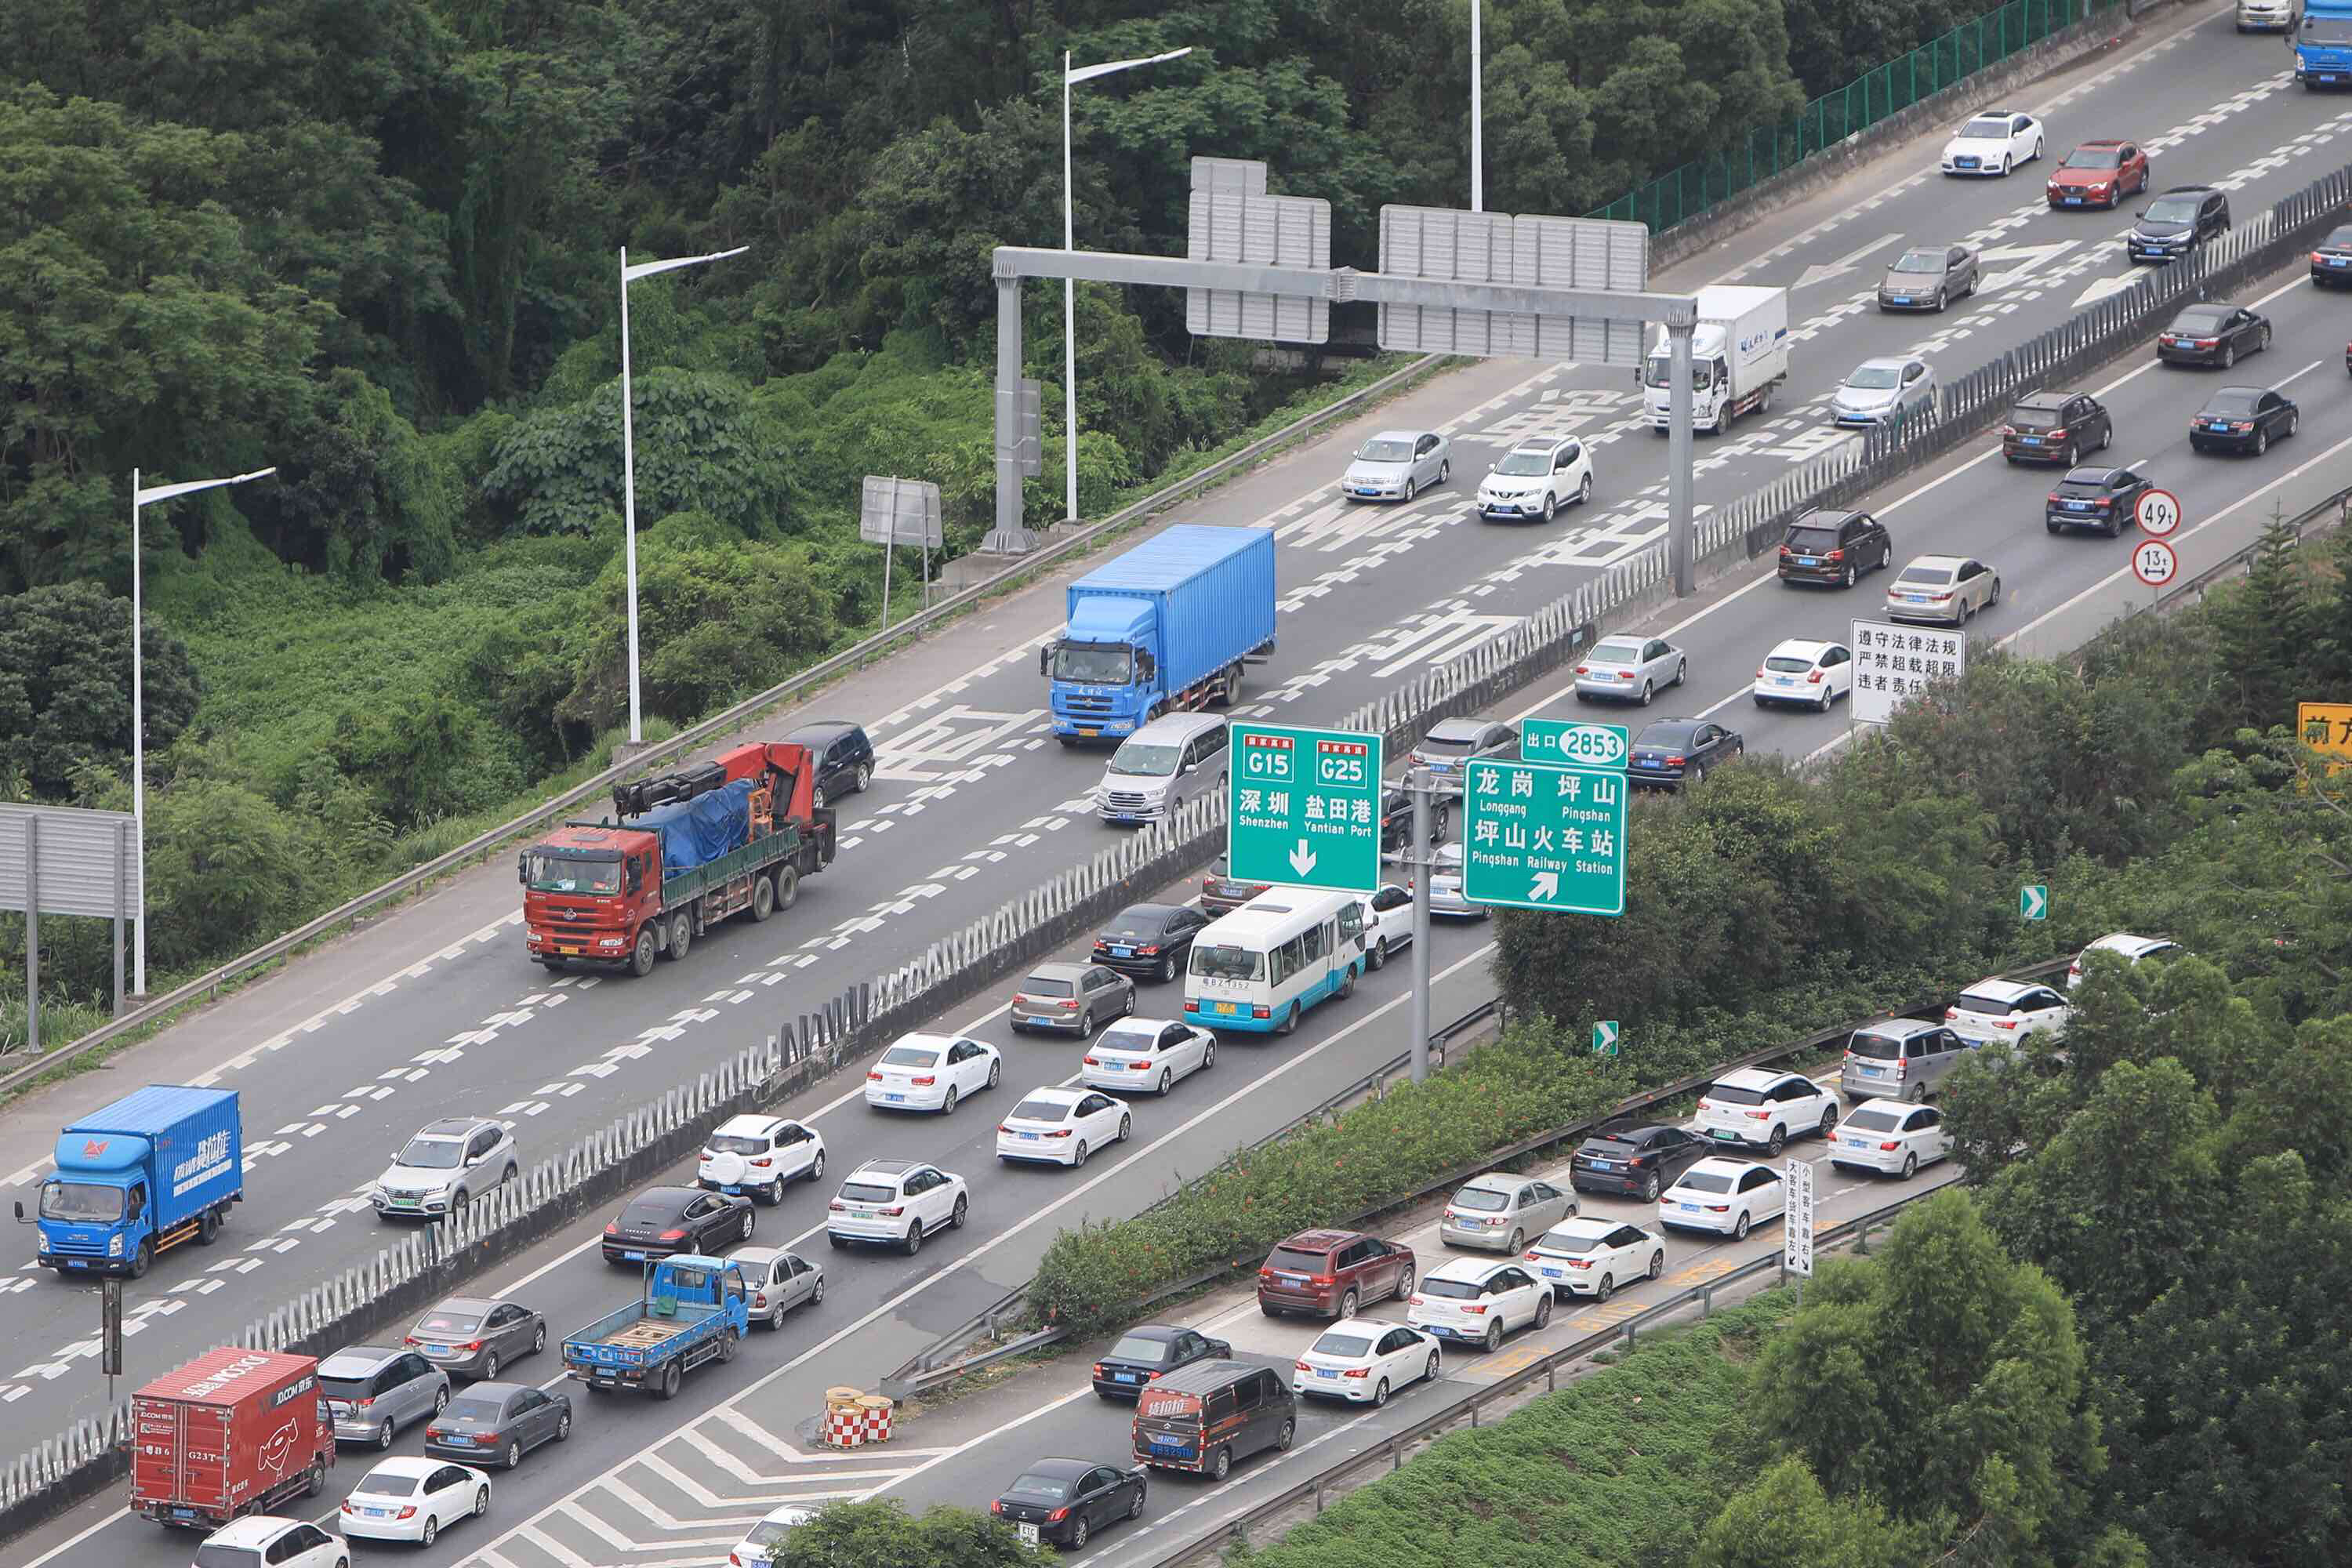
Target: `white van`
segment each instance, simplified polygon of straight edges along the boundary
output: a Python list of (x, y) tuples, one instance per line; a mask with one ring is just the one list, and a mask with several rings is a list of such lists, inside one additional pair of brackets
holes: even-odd
[(1224, 787), (1229, 761), (1227, 721), (1198, 713), (1178, 713), (1150, 721), (1122, 742), (1111, 758), (1094, 796), (1098, 817), (1108, 823), (1143, 824), (1162, 819), (1182, 805)]
[(1276, 886), (1206, 927), (1193, 941), (1185, 984), (1185, 1020), (1220, 1029), (1290, 1034), (1303, 1012), (1329, 995), (1348, 996), (1366, 966), (1365, 932), (1369, 918), (1360, 895)]

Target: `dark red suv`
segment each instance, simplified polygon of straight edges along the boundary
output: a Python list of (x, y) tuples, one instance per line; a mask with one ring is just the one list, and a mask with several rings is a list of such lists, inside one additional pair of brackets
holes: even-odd
[(1415, 1257), (1411, 1248), (1351, 1230), (1317, 1229), (1297, 1234), (1276, 1247), (1259, 1272), (1256, 1289), (1261, 1311), (1271, 1318), (1292, 1310), (1337, 1319), (1352, 1318), (1362, 1305), (1407, 1295), (1417, 1277)]

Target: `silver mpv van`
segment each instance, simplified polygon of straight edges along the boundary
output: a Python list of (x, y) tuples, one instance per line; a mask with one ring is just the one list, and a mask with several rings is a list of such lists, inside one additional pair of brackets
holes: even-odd
[(1850, 1039), (1840, 1071), (1840, 1091), (1849, 1098), (1864, 1100), (1885, 1098), (1916, 1103), (1924, 1100), (1973, 1046), (1946, 1025), (1896, 1017), (1854, 1030)]
[(1097, 815), (1104, 822), (1140, 824), (1161, 820), (1181, 806), (1223, 788), (1229, 763), (1227, 724), (1222, 717), (1189, 712), (1163, 716), (1144, 725), (1121, 743), (1110, 760), (1095, 795)]

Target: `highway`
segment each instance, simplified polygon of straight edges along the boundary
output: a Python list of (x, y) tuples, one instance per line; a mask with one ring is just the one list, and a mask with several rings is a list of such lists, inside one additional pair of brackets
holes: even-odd
[[(521, 958), (511, 876), (488, 867), (124, 1058), (110, 1083), (214, 1079), (246, 1094), (251, 1194), (222, 1254), (170, 1256), (131, 1290), (133, 1373), (158, 1372), (384, 1243), (378, 1222), (350, 1201), (399, 1139), (436, 1114), (501, 1114), (534, 1160), (856, 980), (888, 966), (1107, 841), (1080, 805), (1100, 763), (1047, 742), (1032, 649), (1058, 625), (1058, 584), (1009, 600), (828, 695), (820, 710), (870, 719), (885, 763), (872, 795), (843, 803), (844, 854), (781, 924), (725, 927), (647, 980), (551, 981)], [(1623, 424), (1634, 393), (1625, 372), (1496, 364), (1447, 377), (1209, 498), (1189, 520), (1275, 527), (1284, 544), (1282, 648), (1243, 710), (1323, 722), (1476, 644), (1655, 535), (1664, 443)], [(1078, 1173), (998, 1173), (983, 1146), (1021, 1089), (1068, 1075), (1075, 1047), (1009, 1037), (992, 1011), (978, 1028), (1007, 1051), (1006, 1084), (939, 1130), (866, 1111), (848, 1073), (789, 1111), (815, 1118), (839, 1175), (859, 1158), (922, 1153), (972, 1178), (975, 1224), (908, 1259), (824, 1252), (834, 1286), (822, 1310), (728, 1372), (700, 1374), (676, 1407), (589, 1406), (570, 1448), (543, 1451), (500, 1486), (494, 1531), (529, 1521), (572, 1560), (520, 1537), (498, 1547), (512, 1564), (600, 1560), (566, 1492), (635, 1455), (689, 1454), (688, 1479), (727, 1469), (692, 1436), (658, 1440), (679, 1423), (745, 1464), (809, 1415), (830, 1383), (866, 1384), (1021, 1279), (1059, 1226), (1127, 1213), (1399, 1049), (1403, 972), (1391, 969), (1278, 1047), (1242, 1043), (1160, 1105), (1139, 1106), (1135, 1142)], [(1700, 499), (1724, 500), (1824, 448), (1819, 402), (1858, 359), (1905, 349), (1928, 353), (1953, 375), (2050, 324), (2123, 272), (2117, 216), (2046, 213), (2036, 171), (2000, 185), (1911, 178), (1933, 155), (1917, 142), (1657, 282), (1684, 288), (1722, 277), (1801, 285), (1793, 395), (1769, 421), (1701, 445)], [(2123, 363), (2096, 380), (2116, 415), (2118, 458), (2146, 458), (2184, 503), (2183, 570), (2191, 574), (2252, 533), (2274, 500), (2290, 511), (2331, 489), (2323, 458), (2352, 438), (2338, 365), (2347, 309), (2281, 277), (2276, 348), (2227, 377)], [(2018, 97), (2048, 115), (2054, 149), (2099, 134), (2137, 134), (2155, 151), (2158, 187), (2201, 177), (2224, 184), (2246, 215), (2338, 163), (2352, 113), (2294, 89), (2261, 39), (2237, 39), (2216, 12), (2171, 42)], [(2051, 477), (1967, 453), (1874, 497), (1906, 555), (1930, 548), (1979, 554), (2004, 574), (2003, 602), (1976, 629), (2045, 652), (2076, 645), (2129, 600), (2126, 543), (2042, 533), (2038, 513)], [(1809, 756), (1844, 733), (1843, 715), (1761, 715), (1743, 700), (1757, 658), (1780, 637), (1844, 634), (1847, 616), (1877, 615), (1882, 581), (1847, 595), (1789, 590), (1741, 573), (1654, 623), (1692, 652), (1692, 686), (1653, 711), (1718, 711), (1754, 748)], [(30, 1439), (105, 1403), (94, 1363), (95, 1294), (23, 1269), (7, 1278), (23, 1361), (1, 1368), (13, 1430)], [(1539, 542), (1465, 519), (1459, 507), (1486, 460), (1525, 433), (1573, 428), (1596, 444), (1601, 487), (1592, 518), (1567, 516)], [(1455, 484), (1407, 508), (1350, 509), (1328, 497), (1341, 453), (1370, 430), (1426, 420), (1455, 437)], [(1983, 303), (1927, 322), (1876, 315), (1866, 292), (1893, 242), (1958, 237), (1990, 245)], [(2222, 380), (2281, 383), (2305, 405), (2302, 434), (2259, 460), (2189, 457), (2186, 418)], [(562, 1327), (592, 1318), (629, 1285), (592, 1259), (586, 1228), (496, 1274)], [(28, 1181), (64, 1120), (102, 1097), (79, 1083), (32, 1099), (0, 1121), (0, 1163)], [(35, 1535), (37, 1554), (97, 1524), (97, 1561), (162, 1563), (186, 1544), (102, 1518), (110, 1499)], [(1435, 943), (1442, 1020), (1488, 994), (1477, 933), (1446, 930)], [(761, 1216), (760, 1242), (788, 1240), (814, 1224), (824, 1195), (803, 1189)], [(676, 1545), (720, 1533), (698, 1501)], [(426, 1560), (459, 1561), (482, 1543), (460, 1531)], [(2162, 98), (2174, 129), (2155, 135), (2136, 107)], [(1854, 270), (1811, 279), (1891, 233)], [(856, 1493), (890, 1478), (855, 1476), (830, 1489)], [(856, 1468), (812, 1460), (795, 1474)], [(1570, 711), (1554, 694), (1530, 710)]]

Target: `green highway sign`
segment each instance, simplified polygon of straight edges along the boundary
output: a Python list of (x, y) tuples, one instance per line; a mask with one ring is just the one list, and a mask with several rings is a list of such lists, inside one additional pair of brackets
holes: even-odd
[(2048, 908), (2048, 890), (2046, 885), (2025, 885), (2021, 889), (2019, 903), (2021, 917), (2027, 920), (2038, 921), (2046, 920)]
[(1617, 1020), (1597, 1021), (1593, 1026), (1591, 1049), (1593, 1054), (1618, 1057), (1621, 1031), (1621, 1022)]
[(1382, 741), (1379, 735), (1237, 721), (1231, 725), (1229, 783), (1229, 877), (1237, 881), (1277, 883), (1370, 894), (1379, 888)]
[(1630, 760), (1630, 730), (1625, 726), (1528, 719), (1521, 727), (1520, 748), (1522, 759), (1591, 768), (1622, 768)]
[(1470, 901), (1520, 909), (1617, 916), (1623, 912), (1628, 784), (1624, 773), (1539, 763), (1473, 760), (1465, 767), (1463, 896)]

